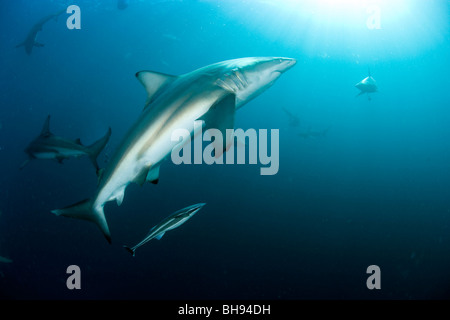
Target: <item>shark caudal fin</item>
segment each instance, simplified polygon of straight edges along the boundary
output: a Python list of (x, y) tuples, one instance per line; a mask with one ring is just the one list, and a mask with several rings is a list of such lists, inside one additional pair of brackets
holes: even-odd
[(122, 246), (127, 250), (127, 251), (131, 253), (134, 258), (135, 255), (135, 250), (125, 245)]
[(91, 199), (87, 199), (67, 207), (61, 209), (57, 209), (52, 211), (51, 212), (58, 216), (62, 216), (66, 217), (79, 219), (86, 220), (93, 222), (100, 228), (103, 234), (109, 243), (111, 243), (111, 237), (108, 225), (106, 221), (102, 207), (94, 208), (93, 203)]
[(87, 145), (89, 157), (91, 161), (95, 167), (98, 175), (100, 169), (97, 162), (97, 158), (108, 142), (111, 135), (111, 128), (109, 128), (108, 131), (103, 138), (100, 139), (88, 147)]

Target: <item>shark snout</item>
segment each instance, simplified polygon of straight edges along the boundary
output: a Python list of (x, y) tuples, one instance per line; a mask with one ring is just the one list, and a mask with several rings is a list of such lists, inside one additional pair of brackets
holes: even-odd
[(280, 60), (280, 72), (284, 72), (288, 70), (294, 66), (297, 62), (296, 59), (290, 58), (279, 58)]

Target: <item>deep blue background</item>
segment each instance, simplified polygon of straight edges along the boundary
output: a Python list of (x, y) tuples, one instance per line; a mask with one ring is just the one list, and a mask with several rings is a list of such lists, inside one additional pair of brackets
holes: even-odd
[[(320, 10), (314, 17), (300, 7), (285, 8), (280, 1), (132, 1), (126, 10), (118, 10), (115, 1), (53, 1), (9, 0), (0, 2), (0, 186), (0, 255), (13, 259), (12, 264), (0, 264), (0, 297), (18, 299), (437, 299), (450, 298), (450, 174), (449, 1), (404, 1), (410, 6), (397, 21), (383, 1), (381, 30), (368, 30), (365, 24), (366, 12), (346, 25), (340, 17), (322, 17)], [(110, 202), (104, 207), (114, 243), (109, 246), (94, 224), (54, 216), (50, 211), (89, 197), (95, 192), (97, 178), (88, 158), (66, 161), (63, 166), (51, 161), (33, 161), (22, 172), (17, 169), (26, 157), (23, 149), (40, 131), (46, 115), (51, 114), (51, 132), (71, 139), (80, 138), (86, 145), (101, 137), (110, 125), (114, 134), (98, 161), (103, 167), (125, 133), (137, 118), (145, 102), (145, 92), (133, 74), (144, 69), (179, 75), (214, 62), (249, 56), (288, 56), (299, 62), (262, 95), (237, 112), (236, 128), (280, 129), (280, 172), (273, 176), (259, 176), (259, 165), (174, 166), (169, 160), (161, 168), (159, 185), (129, 186), (122, 207)], [(188, 223), (139, 249), (134, 259), (121, 246), (138, 242), (151, 227), (173, 211), (200, 201), (208, 204)], [(68, 14), (47, 23), (37, 37), (46, 47), (34, 49), (30, 56), (15, 45), (22, 42), (31, 26), (39, 19), (71, 4), (79, 5), (82, 12), (82, 30), (68, 30), (65, 25)], [(369, 67), (380, 88), (370, 101), (364, 96), (356, 98), (355, 83), (366, 77)], [(71, 291), (66, 288), (66, 268), (73, 263), (82, 268), (82, 290)], [(366, 268), (373, 263), (381, 267), (382, 290), (371, 291), (366, 288)], [(308, 129), (321, 130), (331, 126), (326, 137), (304, 139), (297, 134)], [(283, 107), (300, 117), (300, 127), (291, 127)]]

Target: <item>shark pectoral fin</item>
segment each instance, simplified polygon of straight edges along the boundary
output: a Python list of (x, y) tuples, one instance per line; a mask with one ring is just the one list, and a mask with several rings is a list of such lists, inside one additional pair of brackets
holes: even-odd
[(35, 41), (33, 45), (37, 47), (44, 47), (44, 44), (36, 42)]
[(147, 181), (148, 181), (154, 184), (157, 184), (159, 179), (159, 173), (160, 165), (154, 166), (149, 165), (149, 166), (144, 168), (134, 179), (133, 181), (141, 186)]
[(123, 186), (115, 192), (113, 196), (108, 200), (112, 201), (110, 200), (116, 200), (117, 205), (120, 206), (121, 206), (122, 202), (123, 202), (125, 190), (126, 186)]
[(159, 180), (160, 165), (159, 165), (152, 167), (148, 172), (147, 177), (146, 175), (146, 180), (154, 184), (157, 184)]
[(141, 71), (136, 73), (137, 78), (143, 85), (147, 92), (147, 100), (144, 109), (146, 108), (163, 89), (166, 86), (177, 78), (177, 76), (174, 76), (160, 73), (151, 71)]
[(111, 237), (108, 225), (104, 216), (103, 207), (94, 208), (93, 203), (91, 199), (87, 199), (67, 207), (61, 209), (57, 209), (52, 211), (51, 212), (58, 216), (62, 216), (67, 217), (79, 219), (86, 220), (93, 222), (100, 228), (103, 234), (109, 243), (111, 243)]
[[(234, 129), (234, 123), (236, 104), (236, 95), (231, 93), (225, 96), (210, 107), (210, 108), (203, 116), (198, 119), (205, 121), (205, 129), (215, 129), (220, 131), (222, 135), (222, 139), (218, 139), (215, 136), (214, 145), (214, 157), (218, 158), (227, 150), (229, 149), (233, 142), (233, 134), (232, 129)], [(222, 145), (218, 144), (222, 143)]]
[(159, 234), (155, 237), (158, 241), (159, 240), (164, 236), (165, 232)]
[(16, 48), (18, 48), (22, 46), (25, 46), (25, 42), (23, 42), (21, 43), (17, 45), (16, 44)]
[(141, 186), (144, 184), (147, 178), (147, 176), (150, 170), (150, 166), (149, 166), (147, 167), (146, 167), (134, 178), (133, 182), (134, 182)]

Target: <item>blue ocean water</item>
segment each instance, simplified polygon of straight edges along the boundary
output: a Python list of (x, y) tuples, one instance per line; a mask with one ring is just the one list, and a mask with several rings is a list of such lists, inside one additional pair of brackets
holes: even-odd
[[(449, 53), (449, 1), (440, 0), (367, 1), (337, 0), (300, 1), (130, 0), (125, 8), (119, 9), (116, 1), (56, 1), (6, 0), (0, 2), (0, 86), (0, 185), (0, 256), (10, 258), (12, 263), (0, 263), (0, 297), (4, 299), (261, 299), (448, 299), (450, 295), (450, 128)], [(89, 144), (112, 128), (111, 140), (98, 159), (103, 168), (144, 106), (147, 94), (134, 75), (142, 69), (177, 75), (220, 61), (251, 56), (279, 56), (295, 58), (298, 64), (279, 78), (273, 86), (236, 112), (236, 128), (280, 129), (280, 170), (275, 176), (260, 176), (260, 165), (175, 165), (168, 160), (162, 165), (158, 184), (130, 185), (120, 208), (113, 201), (104, 205), (113, 243), (108, 245), (94, 223), (54, 216), (50, 211), (93, 196), (98, 181), (88, 157), (66, 160), (62, 165), (50, 160), (33, 160), (21, 171), (18, 167), (27, 157), (23, 149), (37, 136), (50, 113), (52, 133)], [(135, 244), (159, 221), (176, 210), (201, 201), (208, 204), (181, 228), (169, 232), (160, 241), (152, 240), (131, 257), (121, 246)], [(66, 13), (46, 23), (36, 39), (44, 44), (27, 55), (23, 47), (17, 48), (37, 20), (74, 4), (81, 8), (81, 29), (68, 30)], [(377, 82), (380, 92), (357, 97), (356, 83), (368, 76), (368, 69)], [(66, 285), (69, 265), (79, 265), (81, 272), (81, 290), (69, 290)], [(381, 269), (381, 289), (367, 289), (367, 269), (372, 264)], [(370, 28), (367, 22), (375, 13), (376, 28)], [(326, 131), (317, 137), (307, 133)], [(299, 120), (294, 126), (291, 116)]]

